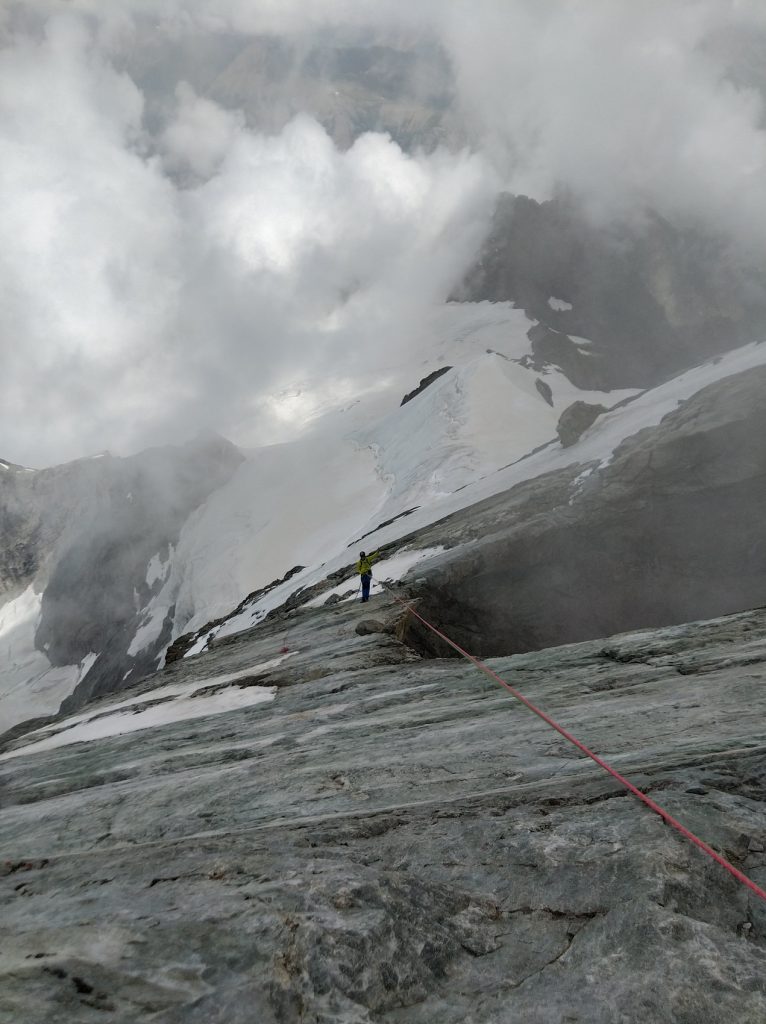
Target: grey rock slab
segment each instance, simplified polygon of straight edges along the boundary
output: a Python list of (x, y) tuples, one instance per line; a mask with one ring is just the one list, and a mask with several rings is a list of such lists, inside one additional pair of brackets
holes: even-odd
[[(397, 1021), (667, 1022), (730, 1021), (759, 1024), (766, 1018), (766, 906), (507, 694), (463, 661), (419, 658), (391, 634), (355, 632), (369, 610), (336, 607), (293, 613), (287, 643), (291, 655), (264, 677), (277, 688), (273, 702), (24, 755), (41, 732), (10, 741), (0, 767), (0, 1017), (18, 1024), (90, 1020), (185, 1022)], [(766, 610), (496, 659), (492, 666), (761, 884), (766, 883), (766, 661), (754, 657), (766, 641)], [(169, 685), (200, 685), (252, 668), (243, 685), (262, 684), (257, 666), (274, 658), (284, 639), (284, 623), (270, 623), (214, 644), (210, 653), (178, 662), (119, 698), (137, 701)], [(390, 602), (379, 600), (373, 614), (386, 624), (398, 614)], [(703, 666), (691, 675), (678, 671), (679, 661)], [(105, 714), (110, 704), (103, 700), (83, 713)]]

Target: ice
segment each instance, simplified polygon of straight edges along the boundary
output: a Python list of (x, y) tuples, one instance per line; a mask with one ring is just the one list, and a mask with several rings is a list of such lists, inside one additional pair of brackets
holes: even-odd
[(571, 303), (553, 296), (548, 299), (548, 304), (550, 308), (556, 311), (570, 311), (573, 307)]

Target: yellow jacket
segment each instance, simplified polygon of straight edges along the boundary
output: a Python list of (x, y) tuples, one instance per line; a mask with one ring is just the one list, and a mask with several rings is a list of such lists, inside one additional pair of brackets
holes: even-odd
[(365, 556), (365, 558), (359, 560), (356, 565), (356, 571), (361, 575), (372, 574), (372, 564), (381, 557), (379, 551)]

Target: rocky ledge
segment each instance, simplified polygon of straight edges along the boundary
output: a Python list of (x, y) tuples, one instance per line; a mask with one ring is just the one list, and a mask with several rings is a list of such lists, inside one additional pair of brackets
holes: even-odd
[[(462, 661), (422, 658), (399, 640), (401, 610), (384, 602), (292, 612), (287, 622), (275, 622), (216, 643), (205, 656), (181, 660), (121, 698), (125, 714), (168, 703), (255, 685), (275, 688), (268, 703), (49, 749), (31, 749), (44, 736), (65, 736), (71, 721), (7, 741), (0, 765), (3, 847), (0, 884), (0, 1018), (20, 1024), (155, 1021), (170, 1024), (321, 1022), (600, 1024), (643, 1022), (762, 1024), (766, 1017), (766, 906), (504, 692)], [(717, 620), (596, 640), (492, 661), (499, 671), (759, 883), (766, 884), (766, 610), (756, 610)], [(97, 722), (111, 713), (103, 700), (80, 716)]]

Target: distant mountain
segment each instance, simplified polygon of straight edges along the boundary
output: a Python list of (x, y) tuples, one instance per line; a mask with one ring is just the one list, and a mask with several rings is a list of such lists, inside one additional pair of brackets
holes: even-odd
[(234, 446), (222, 439), (208, 438), (184, 446), (153, 449), (125, 459), (105, 454), (34, 472), (3, 461), (0, 467), (0, 728), (29, 715), (52, 713), (78, 683), (93, 688), (105, 677), (114, 689), (125, 673), (157, 667), (151, 654), (162, 642), (147, 643), (140, 660), (127, 657), (127, 648), (135, 632), (134, 620), (162, 576), (162, 569), (188, 515), (229, 478), (243, 458)]
[[(477, 260), (454, 295), (463, 300), (513, 301), (538, 322), (531, 347), (538, 361), (556, 363), (580, 386), (585, 378), (593, 388), (650, 387), (710, 357), (766, 336), (766, 290), (760, 268), (742, 264), (722, 240), (690, 226), (681, 228), (648, 211), (640, 225), (594, 226), (574, 200), (536, 201), (525, 196), (504, 195), (499, 200), (490, 233)], [(591, 340), (587, 360), (570, 339), (580, 337)]]
[(275, 133), (300, 112), (316, 117), (339, 146), (347, 149), (359, 135), (369, 131), (386, 132), (407, 151), (417, 147), (429, 150), (440, 144), (462, 145), (467, 137), (453, 108), (453, 72), (445, 52), (429, 38), (347, 32), (344, 37), (279, 37), (270, 35), (185, 37), (179, 40), (162, 38), (148, 28), (140, 46), (134, 48), (124, 66), (147, 95), (149, 126), (162, 123), (173, 105), (176, 82), (188, 81), (197, 92), (229, 109), (242, 110), (250, 128)]
[[(642, 484), (638, 489), (606, 469), (628, 438), (639, 438), (708, 386), (743, 373), (747, 387), (722, 391), (712, 427), (680, 438), (669, 472), (686, 504), (668, 513), (666, 529), (692, 540), (685, 524), (698, 501), (731, 511), (728, 493), (745, 516), (759, 506), (760, 438), (758, 396), (766, 345), (752, 344), (711, 360), (643, 393), (578, 386), (554, 363), (533, 354), (539, 326), (506, 303), (450, 303), (436, 312), (413, 350), (358, 385), (363, 398), (326, 415), (298, 440), (242, 454), (221, 439), (149, 451), (125, 460), (106, 455), (43, 471), (1, 470), (0, 497), (3, 524), (0, 603), (1, 716), (5, 726), (63, 708), (70, 713), (100, 695), (118, 692), (160, 667), (171, 643), (174, 658), (203, 651), (211, 641), (248, 629), (275, 611), (352, 597), (357, 550), (384, 550), (380, 573), (398, 578), (414, 564), (406, 549), (449, 547), (457, 585), (447, 584), (469, 622), (484, 589), (491, 600), (497, 585), (469, 585), (493, 574), (461, 546), (497, 531), (499, 511), (482, 527), (481, 502), (505, 493), (510, 525), (493, 561), (516, 568), (530, 560), (522, 580), (483, 612), (485, 624), (500, 620), (489, 646), (493, 653), (534, 647), (536, 635), (549, 644), (590, 635), (568, 610), (569, 633), (555, 617), (544, 625), (532, 612), (564, 600), (535, 586), (558, 571), (562, 595), (581, 593), (588, 576), (579, 558), (601, 566), (598, 599), (617, 616), (596, 615), (591, 626), (608, 631), (679, 620), (679, 616), (738, 610), (760, 582), (747, 566), (750, 539), (730, 548), (711, 587), (683, 594), (650, 616), (643, 604), (630, 611), (617, 568), (611, 584), (608, 566), (632, 559), (633, 532), (649, 565), (655, 556), (679, 574), (676, 556), (650, 536), (649, 519), (641, 519)], [(708, 563), (713, 574), (715, 537), (696, 531), (698, 543), (687, 559), (701, 580)], [(719, 437), (734, 439), (742, 437), (729, 462), (757, 467), (734, 485), (726, 475)], [(698, 473), (713, 444), (718, 446), (705, 493), (696, 478), (685, 480), (684, 459), (692, 448)], [(564, 448), (556, 428), (573, 406), (584, 412)], [(537, 567), (537, 541), (525, 541), (541, 532), (562, 548)], [(613, 514), (618, 536), (598, 540), (588, 524)], [(524, 592), (528, 596), (504, 642), (505, 606)], [(522, 485), (538, 496), (517, 522), (511, 513)], [(579, 336), (571, 343), (586, 366), (596, 345)], [(650, 462), (663, 443), (661, 432), (638, 449)], [(445, 588), (433, 576), (438, 617), (450, 620), (450, 610), (436, 594)], [(737, 427), (745, 394), (752, 421)], [(400, 403), (419, 381), (425, 383), (405, 405)], [(457, 533), (443, 524), (459, 512)], [(627, 478), (641, 460), (625, 462)], [(605, 570), (599, 544), (610, 551)], [(668, 579), (660, 587), (667, 597), (673, 589)], [(589, 542), (578, 546), (577, 529)]]

